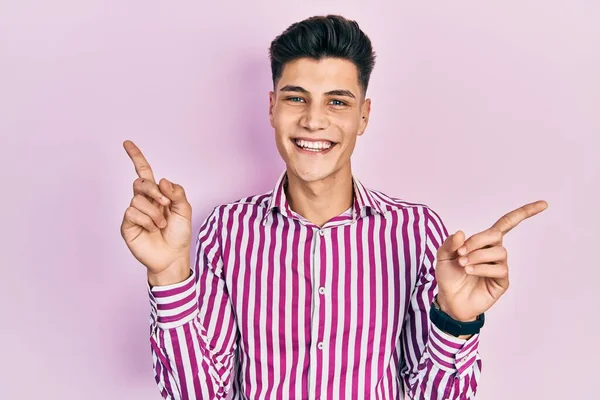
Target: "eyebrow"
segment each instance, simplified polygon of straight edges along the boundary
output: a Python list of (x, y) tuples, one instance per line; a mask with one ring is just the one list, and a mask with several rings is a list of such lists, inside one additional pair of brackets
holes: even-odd
[[(326, 92), (325, 95), (332, 96), (341, 96), (353, 98), (356, 98), (352, 92), (348, 90), (344, 89), (338, 89)], [(304, 88), (299, 86), (290, 85), (286, 85), (279, 90), (282, 92), (298, 92), (306, 94), (309, 94), (310, 92)]]

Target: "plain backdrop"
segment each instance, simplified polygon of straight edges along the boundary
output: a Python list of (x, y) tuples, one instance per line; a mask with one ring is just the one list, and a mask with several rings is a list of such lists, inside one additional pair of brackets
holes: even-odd
[(409, 201), (422, 202), (437, 210), (451, 232), (461, 229), (469, 236), (491, 226), (501, 215), (530, 201), (545, 199), (550, 205), (544, 213), (526, 221), (505, 237), (512, 277), (509, 291), (488, 313), (480, 348), (484, 364), (477, 399), (594, 399), (597, 385), (600, 258), (598, 241), (600, 157), (600, 9), (598, 1), (537, 1), (389, 2), (343, 1), (262, 2), (5, 0), (0, 3), (0, 267), (0, 397), (7, 399), (159, 399), (151, 364), (148, 321), (149, 310), (144, 268), (129, 254), (118, 229), (131, 197), (135, 171), (121, 144), (131, 138), (146, 153), (158, 179), (165, 177), (183, 185), (194, 208), (193, 233), (215, 205), (271, 189), (284, 166), (277, 153), (268, 119), (268, 91), (272, 88), (267, 49), (272, 39), (292, 23), (316, 14), (338, 13), (356, 20), (371, 38), (378, 56), (368, 94), (373, 100), (371, 123), (358, 143), (353, 159), (354, 172), (366, 186)]

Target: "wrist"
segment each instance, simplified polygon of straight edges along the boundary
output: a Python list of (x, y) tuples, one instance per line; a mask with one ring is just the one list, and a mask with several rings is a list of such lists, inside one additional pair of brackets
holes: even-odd
[(446, 299), (442, 296), (436, 295), (433, 300), (430, 310), (429, 315), (431, 322), (441, 331), (446, 334), (462, 339), (470, 339), (472, 335), (479, 332), (485, 321), (485, 318), (483, 314), (479, 315), (473, 319), (465, 318), (460, 319), (448, 312), (454, 307), (448, 306)]
[(452, 318), (457, 321), (464, 322), (472, 322), (477, 320), (477, 316), (467, 317), (463, 316), (459, 316), (452, 312), (452, 308), (448, 306), (446, 299), (442, 295), (438, 294), (434, 299), (441, 311), (447, 314)]
[(191, 274), (190, 265), (190, 258), (185, 257), (178, 259), (162, 271), (158, 273), (153, 273), (148, 270), (147, 275), (148, 282), (151, 287), (158, 286), (166, 286), (182, 282), (189, 278)]

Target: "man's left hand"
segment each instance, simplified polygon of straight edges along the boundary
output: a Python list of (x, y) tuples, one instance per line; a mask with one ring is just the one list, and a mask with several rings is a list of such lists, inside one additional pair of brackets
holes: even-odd
[(525, 205), (504, 215), (490, 228), (474, 235), (465, 240), (465, 235), (461, 230), (447, 238), (437, 252), (437, 260), (436, 273), (439, 291), (437, 299), (441, 309), (455, 319), (461, 321), (474, 321), (478, 315), (485, 312), (505, 293), (509, 286), (509, 270), (507, 260), (507, 251), (502, 244), (504, 235), (514, 228), (521, 222), (545, 210), (549, 205), (544, 201), (537, 201)]

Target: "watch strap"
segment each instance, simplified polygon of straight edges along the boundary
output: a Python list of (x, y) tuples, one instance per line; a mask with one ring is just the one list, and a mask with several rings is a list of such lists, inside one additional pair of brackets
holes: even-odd
[(471, 335), (479, 333), (485, 322), (485, 318), (483, 313), (479, 315), (475, 321), (465, 322), (456, 320), (439, 308), (436, 298), (431, 306), (429, 315), (432, 323), (441, 330), (449, 334), (457, 337), (463, 335)]

